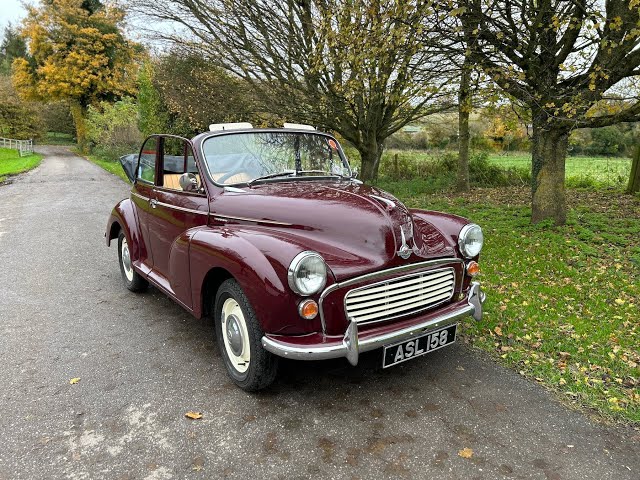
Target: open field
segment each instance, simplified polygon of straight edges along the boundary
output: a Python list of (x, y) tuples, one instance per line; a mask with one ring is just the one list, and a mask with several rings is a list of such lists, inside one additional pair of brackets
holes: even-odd
[(467, 195), (425, 195), (401, 196), (408, 206), (447, 211), (468, 217), (484, 227), (486, 241), (481, 260), (481, 280), (487, 293), (486, 315), (481, 323), (469, 321), (464, 324), (465, 341), (490, 353), (500, 362), (554, 390), (569, 402), (595, 409), (606, 417), (640, 424), (640, 323), (638, 314), (640, 293), (640, 248), (636, 242), (640, 232), (640, 198), (604, 192), (569, 190), (570, 211), (568, 225), (556, 228), (548, 224), (530, 225), (529, 191), (525, 188), (502, 188), (498, 189), (478, 189)]
[[(567, 186), (572, 187), (609, 187), (620, 188), (624, 186), (628, 180), (631, 166), (631, 159), (618, 157), (602, 157), (568, 156), (566, 162)], [(393, 157), (397, 154), (400, 161), (400, 168), (407, 164), (427, 164), (435, 162), (445, 154), (456, 155), (456, 151), (445, 151), (387, 150), (383, 153), (381, 176), (392, 169)], [(523, 178), (530, 174), (531, 168), (531, 155), (526, 152), (508, 152), (504, 153), (487, 153), (489, 163), (507, 169), (516, 169), (523, 172)]]
[[(578, 179), (584, 177), (590, 178), (602, 184), (614, 186), (620, 184), (624, 184), (628, 179), (631, 167), (631, 159), (618, 157), (602, 157), (568, 156), (566, 160), (566, 174), (568, 179)], [(531, 167), (531, 155), (526, 152), (515, 152), (499, 154), (494, 153), (489, 155), (489, 161), (504, 168), (520, 168), (530, 171)]]
[(0, 182), (5, 181), (8, 176), (18, 174), (32, 169), (38, 166), (42, 159), (41, 155), (35, 154), (23, 157), (20, 157), (17, 150), (0, 148)]
[(45, 138), (41, 141), (39, 143), (50, 145), (74, 145), (75, 143), (73, 135), (63, 133), (55, 132), (47, 132)]

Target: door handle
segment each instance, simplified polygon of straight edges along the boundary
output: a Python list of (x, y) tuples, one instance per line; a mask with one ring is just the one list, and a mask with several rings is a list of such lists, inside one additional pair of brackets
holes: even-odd
[(155, 199), (151, 199), (150, 202), (150, 206), (155, 209), (157, 207), (158, 201)]

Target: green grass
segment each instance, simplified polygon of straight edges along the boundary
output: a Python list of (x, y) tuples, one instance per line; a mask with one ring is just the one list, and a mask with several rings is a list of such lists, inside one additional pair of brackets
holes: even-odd
[(125, 182), (130, 183), (119, 161), (115, 161), (111, 160), (95, 155), (89, 155), (84, 157), (88, 159), (88, 160), (102, 168), (108, 172), (117, 176), (124, 180)]
[[(631, 167), (631, 159), (618, 157), (602, 157), (568, 156), (566, 160), (566, 175), (569, 186), (581, 186), (585, 179), (591, 179), (596, 185), (605, 186), (617, 186), (625, 184), (628, 180)], [(489, 161), (504, 168), (521, 168), (530, 171), (531, 167), (531, 154), (524, 152), (512, 152), (501, 154), (489, 154)]]
[(43, 144), (52, 145), (75, 145), (74, 137), (70, 134), (61, 133), (57, 132), (47, 132), (45, 137), (42, 141)]
[[(566, 170), (567, 186), (572, 187), (610, 187), (620, 189), (626, 185), (630, 173), (631, 159), (616, 157), (603, 157), (569, 156), (566, 160)], [(407, 168), (409, 164), (418, 166), (414, 169), (418, 177), (422, 171), (427, 177), (429, 173), (428, 164), (433, 162), (446, 152), (439, 151), (385, 150), (381, 163), (381, 176), (393, 169), (393, 156), (397, 154), (399, 159), (400, 169)], [(510, 168), (527, 173), (531, 171), (531, 154), (526, 152), (508, 152), (506, 153), (490, 153), (488, 159), (491, 164), (499, 166), (505, 169)], [(523, 175), (525, 183), (528, 179)], [(454, 150), (447, 153), (455, 154)]]
[(552, 389), (569, 402), (593, 409), (602, 416), (640, 425), (640, 272), (640, 198), (604, 192), (569, 191), (570, 203), (574, 205), (566, 227), (554, 227), (549, 224), (531, 225), (527, 189), (512, 189), (485, 190), (462, 197), (437, 195), (405, 195), (396, 191), (408, 206), (442, 210), (467, 217), (483, 226), (486, 242), (481, 259), (482, 272), (480, 278), (487, 295), (484, 318), (479, 324), (470, 319), (463, 324), (464, 341), (488, 352), (500, 362)]
[(42, 156), (35, 153), (21, 158), (17, 150), (0, 148), (0, 183), (6, 180), (8, 176), (25, 172), (38, 166), (42, 160)]

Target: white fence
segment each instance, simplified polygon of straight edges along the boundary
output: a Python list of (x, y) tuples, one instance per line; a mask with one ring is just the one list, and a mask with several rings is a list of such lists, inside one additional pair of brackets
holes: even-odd
[(18, 150), (20, 157), (25, 156), (33, 153), (33, 139), (25, 140), (20, 140), (5, 138), (0, 137), (0, 147), (5, 148), (14, 149)]

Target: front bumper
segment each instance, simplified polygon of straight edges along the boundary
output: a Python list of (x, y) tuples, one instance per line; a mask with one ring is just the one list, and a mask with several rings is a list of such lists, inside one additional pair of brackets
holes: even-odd
[(267, 351), (282, 357), (298, 360), (320, 360), (345, 357), (353, 366), (357, 365), (360, 352), (364, 352), (380, 348), (385, 345), (403, 341), (438, 328), (450, 325), (467, 316), (471, 316), (479, 322), (482, 318), (482, 305), (485, 299), (485, 295), (481, 290), (479, 282), (473, 282), (469, 290), (466, 303), (453, 309), (447, 309), (439, 315), (431, 316), (425, 321), (385, 333), (369, 335), (359, 335), (357, 323), (352, 320), (342, 338), (324, 339), (315, 343), (305, 344), (298, 340), (308, 340), (303, 337), (291, 337), (272, 335), (266, 335), (262, 337), (262, 345)]

